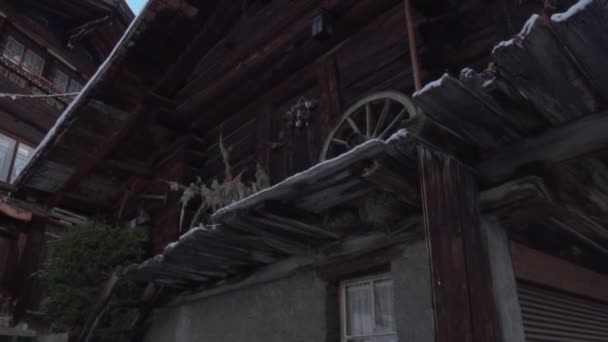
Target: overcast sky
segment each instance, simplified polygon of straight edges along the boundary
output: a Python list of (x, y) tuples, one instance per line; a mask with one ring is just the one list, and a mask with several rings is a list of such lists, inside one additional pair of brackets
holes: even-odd
[(146, 4), (147, 0), (127, 0), (127, 2), (130, 6), (135, 14), (137, 15), (141, 10), (145, 4)]

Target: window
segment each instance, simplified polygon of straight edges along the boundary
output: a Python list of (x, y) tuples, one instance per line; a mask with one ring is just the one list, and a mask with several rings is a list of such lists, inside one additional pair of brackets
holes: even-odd
[(6, 182), (10, 179), (12, 183), (21, 172), (33, 154), (33, 147), (17, 141), (10, 137), (0, 133), (0, 181)]
[(25, 56), (23, 64), (23, 66), (33, 73), (37, 75), (42, 75), (43, 69), (44, 69), (45, 61), (44, 59), (32, 51), (31, 50), (27, 50)]
[(68, 75), (61, 71), (56, 69), (53, 76), (53, 83), (57, 88), (63, 92), (67, 91), (68, 85), (70, 80)]
[(342, 342), (397, 342), (393, 306), (393, 282), (389, 275), (365, 278), (343, 282), (340, 287), (341, 296), (342, 326)]
[(70, 82), (69, 88), (68, 89), (68, 93), (77, 93), (81, 91), (83, 87), (83, 85), (76, 81), (72, 79)]
[(30, 72), (36, 75), (42, 75), (44, 68), (45, 64), (45, 60), (40, 56), (31, 50), (29, 49), (25, 49), (24, 45), (18, 41), (14, 38), (9, 36), (6, 43), (4, 47), (3, 55), (11, 60), (17, 64), (21, 65), (25, 69)]
[(8, 58), (19, 64), (23, 56), (24, 50), (24, 45), (19, 42), (12, 37), (9, 36), (7, 40), (6, 44), (4, 48), (3, 55)]
[(18, 176), (27, 164), (29, 160), (32, 155), (34, 149), (33, 148), (22, 143), (19, 143), (15, 157), (13, 167), (13, 171), (11, 177), (11, 183), (15, 181)]
[(15, 147), (16, 141), (10, 137), (0, 134), (0, 181), (6, 182), (10, 173), (10, 169)]

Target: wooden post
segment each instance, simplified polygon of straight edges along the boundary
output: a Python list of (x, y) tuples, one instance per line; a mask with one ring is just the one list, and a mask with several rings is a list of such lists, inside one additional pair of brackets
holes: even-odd
[(500, 339), (497, 341), (506, 342), (525, 342), (523, 323), (522, 315), (517, 290), (517, 285), (511, 258), (509, 240), (506, 232), (494, 218), (483, 220), (483, 232), (487, 240), (488, 250), (491, 267), (492, 283), (492, 287), (497, 311)]
[(418, 53), (416, 43), (415, 30), (412, 17), (411, 10), (411, 6), (409, 0), (404, 0), (404, 5), (408, 37), (408, 41), (410, 53), (410, 58), (412, 67), (415, 86), (415, 90), (418, 91), (422, 88), (421, 84), (420, 67), (418, 59)]
[(120, 266), (112, 273), (106, 282), (92, 310), (83, 327), (77, 342), (88, 342), (93, 335), (97, 325), (106, 311), (108, 304), (118, 282), (120, 278), (119, 275), (121, 271)]
[(452, 341), (467, 342), (475, 342), (497, 341), (497, 321), (491, 282), (487, 245), (482, 239), (477, 186), (472, 171), (455, 159), (440, 152), (421, 146), (419, 150), (419, 157), (424, 221), (429, 252), (434, 302), (436, 342)]

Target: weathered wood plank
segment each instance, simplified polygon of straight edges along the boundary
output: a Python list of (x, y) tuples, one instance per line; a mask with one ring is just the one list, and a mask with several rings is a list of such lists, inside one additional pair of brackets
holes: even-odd
[(498, 337), (496, 312), (491, 290), (490, 271), (487, 248), (482, 242), (477, 188), (472, 172), (453, 158), (421, 146), (419, 150), (423, 211), (425, 227), (429, 247), (435, 304), (436, 341), (495, 341)]
[(606, 48), (608, 45), (608, 35), (604, 34), (608, 31), (608, 22), (606, 19), (608, 16), (608, 2), (604, 0), (596, 0), (588, 3), (583, 10), (577, 12), (566, 20), (563, 20), (564, 15), (557, 14), (552, 16), (550, 24), (553, 31), (565, 46), (585, 75), (602, 96), (604, 101), (608, 100), (608, 68), (606, 68), (606, 60), (608, 60), (608, 52)]
[(492, 291), (496, 305), (500, 338), (496, 341), (505, 342), (525, 342), (522, 315), (518, 297), (516, 280), (514, 274), (507, 231), (503, 228), (495, 218), (487, 218), (483, 220), (482, 227), (485, 242), (487, 246), (492, 278)]
[(597, 113), (558, 128), (554, 128), (537, 137), (527, 139), (498, 151), (493, 157), (477, 165), (477, 169), (483, 180), (494, 184), (505, 180), (515, 173), (517, 169), (527, 164), (535, 162), (559, 162), (582, 157), (608, 148), (608, 137), (606, 133), (608, 129), (608, 112)]
[(491, 149), (517, 139), (521, 137), (516, 127), (509, 122), (501, 109), (493, 106), (478, 95), (465, 84), (446, 74), (440, 80), (436, 81), (436, 86), (428, 86), (422, 91), (415, 93), (413, 98), (421, 105), (427, 116), (455, 132), (466, 141), (486, 150)]
[[(608, 301), (608, 277), (555, 257), (551, 256), (512, 241), (511, 248), (515, 276), (519, 279), (548, 286), (584, 296), (591, 297), (604, 301)], [(559, 273), (554, 271), (559, 269)]]
[(534, 15), (526, 24), (520, 34), (508, 42), (499, 44), (494, 50), (492, 54), (496, 62), (499, 76), (505, 79), (522, 92), (536, 108), (539, 112), (543, 113), (552, 124), (558, 125), (596, 111), (598, 107), (598, 101), (588, 81), (569, 59), (565, 53), (561, 44), (552, 32), (550, 28), (538, 15)]

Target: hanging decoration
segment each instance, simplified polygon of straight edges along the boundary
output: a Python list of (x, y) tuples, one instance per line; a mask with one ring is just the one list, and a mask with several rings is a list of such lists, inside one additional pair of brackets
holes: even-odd
[(316, 106), (315, 102), (304, 97), (300, 97), (297, 103), (290, 108), (285, 115), (285, 119), (289, 127), (302, 129), (306, 127), (310, 124), (311, 118), (311, 112)]

